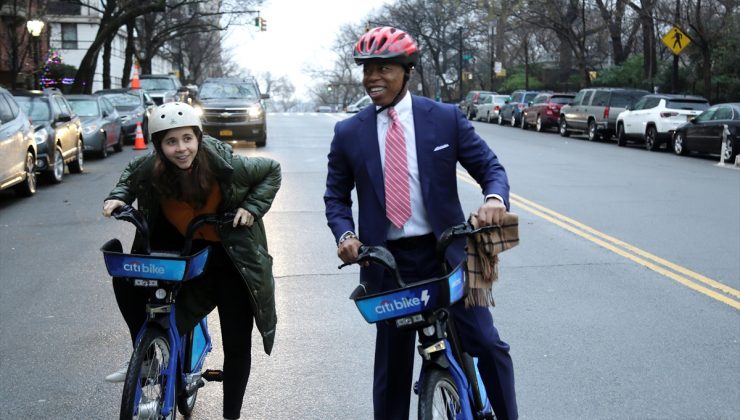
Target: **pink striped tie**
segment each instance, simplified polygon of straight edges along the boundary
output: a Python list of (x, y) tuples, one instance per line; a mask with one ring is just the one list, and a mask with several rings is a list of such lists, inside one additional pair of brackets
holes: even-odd
[(389, 108), (388, 113), (391, 123), (387, 132), (385, 142), (385, 156), (384, 179), (387, 217), (397, 228), (401, 228), (411, 215), (411, 211), (406, 146), (403, 130), (394, 108)]

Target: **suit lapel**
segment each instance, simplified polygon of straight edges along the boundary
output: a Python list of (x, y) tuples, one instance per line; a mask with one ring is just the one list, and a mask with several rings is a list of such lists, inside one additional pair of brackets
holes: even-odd
[(433, 161), (431, 157), (432, 147), (435, 143), (435, 124), (431, 114), (431, 105), (412, 95), (414, 127), (416, 142), (417, 164), (419, 172), (419, 176), (424, 202), (427, 204), (429, 195), (429, 179), (433, 169), (432, 165)]
[(383, 171), (380, 156), (377, 128), (377, 117), (374, 106), (366, 108), (363, 112), (357, 115), (362, 122), (361, 137), (360, 142), (362, 146), (363, 152), (362, 156), (366, 158), (366, 166), (370, 181), (379, 201), (384, 208), (385, 205)]

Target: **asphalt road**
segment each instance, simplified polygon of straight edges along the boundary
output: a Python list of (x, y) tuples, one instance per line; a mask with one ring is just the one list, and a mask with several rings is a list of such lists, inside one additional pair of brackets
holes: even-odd
[[(527, 419), (737, 419), (740, 408), (740, 170), (716, 167), (717, 157), (683, 157), (573, 138), (480, 123), (473, 124), (507, 167), (512, 189), (512, 210), (520, 215), (521, 245), (502, 256), (501, 278), (494, 288), (497, 305), (492, 311), (502, 338), (510, 344), (515, 365), (520, 416)], [(41, 185), (35, 198), (19, 199), (6, 192), (0, 195), (0, 419), (116, 419), (122, 387), (102, 379), (130, 355), (129, 339), (118, 311), (98, 247), (115, 236), (128, 245), (134, 233), (128, 225), (101, 217), (101, 203), (127, 162), (138, 153), (129, 148), (104, 160), (88, 160), (83, 175), (67, 175), (61, 185)], [(273, 356), (265, 356), (258, 333), (254, 335), (253, 368), (241, 417), (251, 419), (372, 419), (371, 386), (374, 327), (366, 324), (347, 297), (357, 282), (357, 268), (338, 271), (335, 248), (323, 214), (323, 194), (328, 150), (334, 124), (347, 114), (271, 114), (267, 147), (239, 149), (239, 153), (272, 157), (282, 163), (283, 185), (265, 220), (277, 283), (278, 329)], [(200, 391), (194, 419), (221, 418), (221, 385), (211, 383)], [(465, 210), (474, 210), (481, 202), (480, 190), (460, 170), (460, 192)], [(217, 368), (222, 361), (217, 314), (209, 319), (216, 348), (206, 365)]]

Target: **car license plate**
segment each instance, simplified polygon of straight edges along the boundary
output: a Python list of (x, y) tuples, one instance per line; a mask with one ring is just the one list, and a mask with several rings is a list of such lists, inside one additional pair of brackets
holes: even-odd
[(233, 134), (232, 130), (220, 130), (219, 133), (220, 136), (233, 136)]

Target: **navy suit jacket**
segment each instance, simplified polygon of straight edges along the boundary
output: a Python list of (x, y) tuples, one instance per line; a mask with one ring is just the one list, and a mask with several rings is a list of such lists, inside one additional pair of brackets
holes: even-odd
[[(456, 106), (433, 101), (424, 97), (412, 96), (412, 104), (418, 166), (423, 201), (436, 238), (446, 229), (467, 220), (458, 197), (456, 168), (458, 161), (481, 186), (483, 195), (497, 194), (504, 199), (504, 203), (509, 209), (509, 187), (506, 172), (491, 149), (475, 132), (473, 128)], [(347, 231), (356, 232), (365, 245), (381, 245), (385, 243), (390, 221), (386, 218), (383, 172), (379, 148), (375, 107), (371, 104), (353, 117), (337, 123), (328, 158), (328, 173), (324, 198), (327, 220), (336, 240)], [(451, 245), (446, 255), (448, 263), (454, 267), (464, 258), (464, 239)], [(380, 266), (373, 265), (361, 269), (361, 280), (374, 282), (381, 273)], [(355, 227), (352, 211), (352, 189), (357, 188), (359, 231)]]

